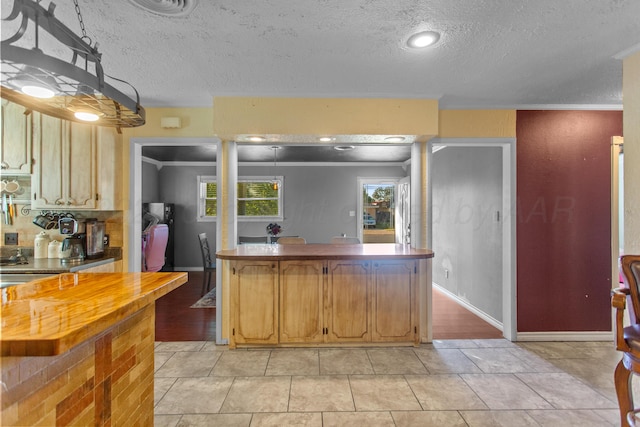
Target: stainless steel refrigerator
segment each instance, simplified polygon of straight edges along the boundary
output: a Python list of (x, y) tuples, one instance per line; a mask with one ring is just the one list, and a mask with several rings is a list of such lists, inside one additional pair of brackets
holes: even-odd
[(169, 229), (169, 234), (166, 251), (165, 252), (165, 263), (161, 271), (174, 271), (174, 223), (175, 207), (173, 203), (143, 203), (143, 207), (142, 212), (143, 216), (142, 221), (142, 227), (143, 231), (153, 220), (153, 217), (157, 218), (159, 223), (167, 224)]

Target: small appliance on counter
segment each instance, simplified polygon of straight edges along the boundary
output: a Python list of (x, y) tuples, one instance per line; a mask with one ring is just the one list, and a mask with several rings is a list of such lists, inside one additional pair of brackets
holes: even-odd
[(84, 238), (85, 240), (85, 223), (77, 220), (71, 217), (67, 217), (59, 219), (59, 229), (61, 234), (66, 236), (62, 243), (60, 250), (61, 263), (67, 263), (80, 262), (84, 260), (86, 256)]
[(62, 263), (67, 263), (80, 262), (85, 259), (84, 242), (83, 244), (84, 238), (78, 235), (72, 235), (67, 237), (63, 240), (62, 245), (61, 252), (63, 257), (61, 260)]
[(100, 258), (104, 256), (105, 248), (104, 242), (105, 230), (105, 221), (99, 221), (95, 218), (90, 218), (85, 221), (85, 234), (86, 238), (85, 243), (86, 258), (91, 259)]

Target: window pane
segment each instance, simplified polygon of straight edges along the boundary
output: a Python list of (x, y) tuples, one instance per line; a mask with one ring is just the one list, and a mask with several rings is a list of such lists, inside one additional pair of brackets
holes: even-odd
[(238, 200), (238, 215), (249, 216), (278, 216), (278, 200)]
[(217, 200), (213, 200), (207, 199), (209, 200), (205, 200), (205, 216), (216, 216), (217, 208)]
[(217, 196), (217, 183), (213, 182), (214, 183), (209, 182), (211, 183), (206, 183), (206, 198), (216, 198)]
[(276, 188), (274, 191), (272, 183), (268, 182), (239, 182), (238, 185), (238, 197), (243, 198), (278, 198), (278, 191)]

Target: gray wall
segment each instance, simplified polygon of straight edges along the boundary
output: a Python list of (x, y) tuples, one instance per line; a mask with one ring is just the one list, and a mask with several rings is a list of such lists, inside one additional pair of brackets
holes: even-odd
[(147, 162), (142, 162), (142, 203), (153, 202), (159, 201), (159, 171), (155, 165)]
[[(392, 177), (403, 177), (407, 175), (401, 166), (293, 166), (279, 165), (277, 174), (284, 176), (284, 221), (277, 221), (283, 228), (283, 235), (298, 235), (304, 237), (310, 243), (328, 243), (331, 237), (343, 233), (356, 236), (357, 231), (356, 216), (349, 217), (349, 211), (357, 211), (357, 203), (361, 193), (357, 188), (357, 178)], [(175, 266), (180, 267), (201, 267), (201, 258), (197, 234), (206, 231), (211, 245), (215, 245), (216, 233), (215, 222), (197, 222), (197, 175), (216, 175), (215, 167), (164, 166), (159, 172), (159, 201), (175, 204)], [(266, 235), (267, 221), (256, 222), (238, 221), (238, 235)], [(270, 176), (274, 174), (273, 166), (240, 166), (238, 176)]]
[[(496, 212), (502, 209), (502, 161), (501, 149), (496, 147), (448, 147), (434, 154), (432, 170), (433, 208), (433, 248), (435, 255), (433, 262), (433, 281), (498, 321), (502, 321), (502, 222), (496, 220)], [(444, 270), (450, 271), (447, 278)]]

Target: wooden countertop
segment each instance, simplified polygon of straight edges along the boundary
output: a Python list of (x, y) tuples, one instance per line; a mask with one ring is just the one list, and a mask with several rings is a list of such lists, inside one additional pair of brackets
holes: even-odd
[(64, 273), (59, 275), (34, 281), (24, 284), (2, 289), (1, 322), (0, 334), (1, 356), (48, 356), (60, 354), (96, 335), (185, 283), (187, 279), (187, 273)]
[(422, 259), (431, 258), (435, 255), (432, 250), (412, 248), (408, 245), (396, 244), (358, 244), (350, 245), (340, 244), (336, 245), (325, 244), (284, 245), (274, 244), (248, 244), (240, 245), (234, 249), (217, 251), (217, 258), (228, 260), (294, 260), (327, 259), (377, 260), (390, 259)]

